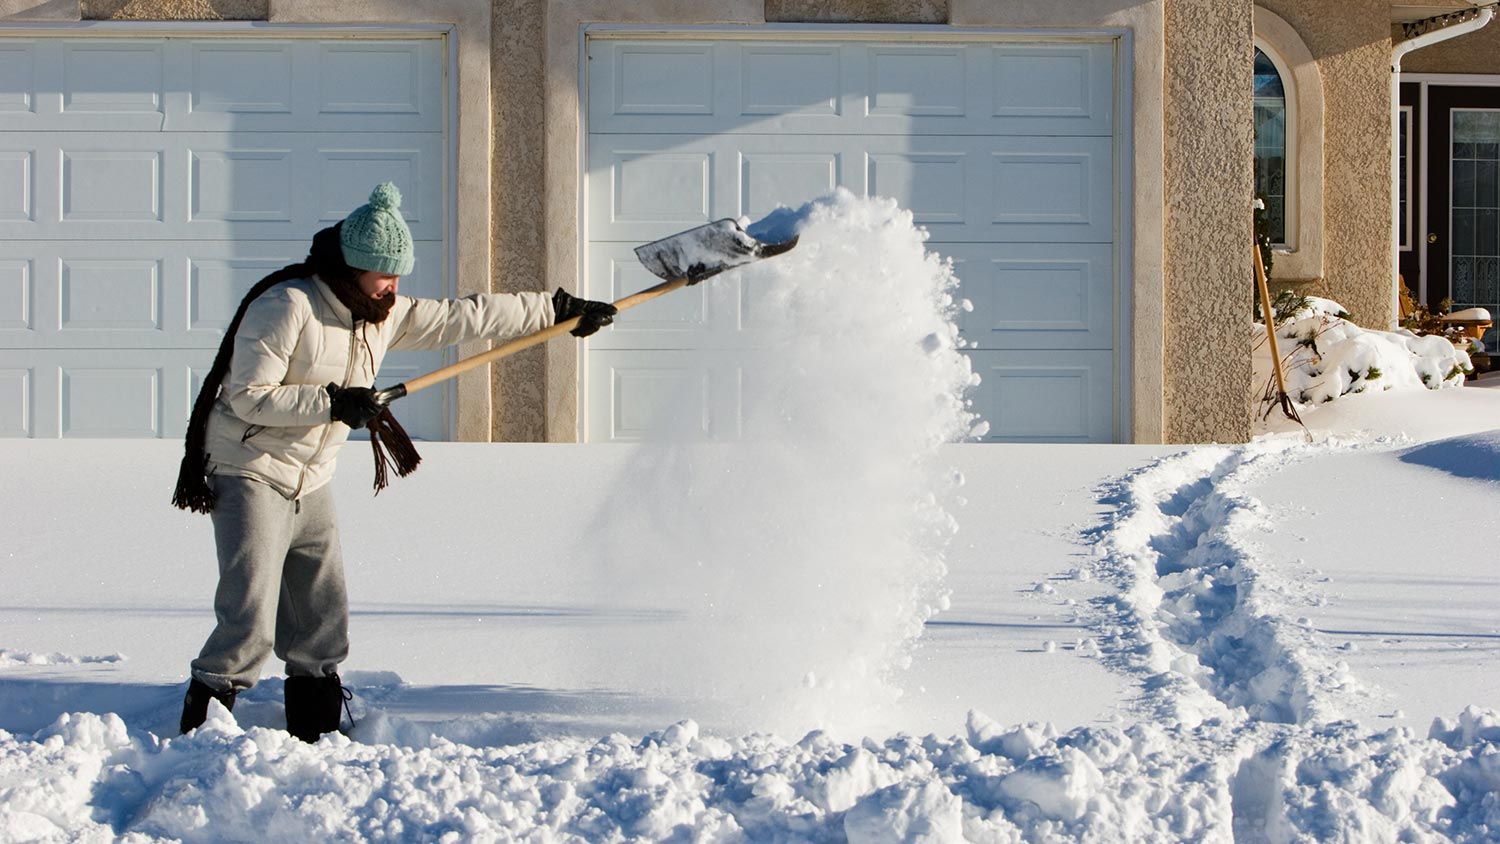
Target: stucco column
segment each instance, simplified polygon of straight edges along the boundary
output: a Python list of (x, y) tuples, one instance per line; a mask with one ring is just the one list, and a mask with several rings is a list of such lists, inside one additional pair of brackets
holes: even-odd
[(1252, 4), (1247, 0), (1168, 0), (1166, 7), (1165, 146), (1165, 368), (1166, 440), (1170, 442), (1246, 441), (1250, 436), (1249, 399), (1252, 377), (1248, 331), (1252, 317), (1253, 287), (1251, 252), (1253, 240), (1253, 120), (1251, 102), (1253, 67)]
[[(546, 77), (546, 4), (538, 0), (496, 0), (494, 5), (492, 87), (494, 145), (492, 183), (493, 196), (492, 265), (496, 292), (549, 291), (563, 285), (573, 292), (574, 282), (549, 278), (546, 263), (546, 211), (547, 193), (545, 116), (548, 87)], [(572, 342), (560, 339), (495, 363), (491, 368), (490, 394), (492, 403), (491, 438), (496, 441), (537, 442), (546, 440), (545, 413), (548, 379), (547, 361), (552, 348)]]

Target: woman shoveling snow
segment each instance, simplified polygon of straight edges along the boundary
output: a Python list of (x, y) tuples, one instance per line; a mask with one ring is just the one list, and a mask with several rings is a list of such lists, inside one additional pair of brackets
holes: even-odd
[(255, 685), (262, 663), (273, 652), (286, 663), (285, 702), (287, 730), (307, 742), (338, 729), (344, 690), (336, 670), (347, 655), (348, 602), (331, 487), (338, 453), (352, 429), (370, 427), (377, 454), (377, 490), (384, 482), (382, 439), (396, 456), (401, 474), (415, 467), (415, 451), (371, 386), (387, 351), (433, 349), (476, 340), (505, 340), (579, 316), (575, 336), (587, 336), (613, 320), (614, 306), (573, 297), (560, 288), (554, 293), (478, 294), (450, 301), (397, 296), (400, 278), (414, 269), (413, 239), (400, 211), (400, 193), (386, 182), (342, 222), (315, 234), (307, 260), (272, 273), (250, 289), (231, 322), (191, 414), (182, 467), (173, 501), (178, 507), (212, 514), (220, 577), (214, 602), (217, 624), (192, 666), (179, 728), (185, 733), (204, 723), (212, 699), (232, 709), (237, 694)]

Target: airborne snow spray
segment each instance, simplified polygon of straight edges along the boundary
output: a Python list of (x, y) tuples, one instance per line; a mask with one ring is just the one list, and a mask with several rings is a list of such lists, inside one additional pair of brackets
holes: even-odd
[[(783, 731), (860, 729), (900, 696), (897, 679), (926, 620), (945, 606), (943, 551), (956, 526), (948, 510), (958, 479), (941, 465), (937, 447), (979, 431), (963, 395), (978, 380), (957, 346), (955, 285), (950, 263), (925, 250), (926, 235), (892, 200), (859, 198), (842, 189), (793, 211), (783, 208), (749, 230), (768, 242), (800, 233), (798, 248), (703, 284), (707, 308), (732, 309), (740, 296), (743, 329), (708, 356), (709, 379), (700, 370), (668, 388), (657, 439), (641, 445), (595, 523), (603, 591), (613, 607), (629, 606), (643, 618), (618, 641), (600, 642), (593, 654), (612, 670), (654, 679), (663, 697), (693, 702), (683, 715), (721, 726)], [(709, 390), (738, 385), (742, 421), (711, 419), (707, 436), (699, 411), (706, 382)]]

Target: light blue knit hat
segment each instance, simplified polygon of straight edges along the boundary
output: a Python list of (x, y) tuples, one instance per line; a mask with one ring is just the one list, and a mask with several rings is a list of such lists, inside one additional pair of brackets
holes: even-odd
[(410, 232), (400, 211), (401, 195), (395, 183), (383, 182), (370, 193), (369, 202), (349, 214), (342, 224), (340, 239), (345, 262), (353, 268), (397, 275), (407, 275), (414, 266), (413, 244)]

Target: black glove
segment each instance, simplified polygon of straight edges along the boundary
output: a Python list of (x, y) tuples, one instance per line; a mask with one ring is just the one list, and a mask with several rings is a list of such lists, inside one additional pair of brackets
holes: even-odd
[(559, 287), (552, 297), (555, 314), (555, 324), (578, 316), (580, 322), (569, 332), (576, 337), (585, 337), (594, 333), (604, 326), (611, 324), (618, 310), (613, 304), (582, 299), (572, 296)]
[(367, 387), (340, 387), (332, 382), (325, 387), (332, 401), (331, 414), (332, 420), (342, 422), (352, 429), (363, 428), (383, 411), (386, 406), (375, 398), (375, 390)]

